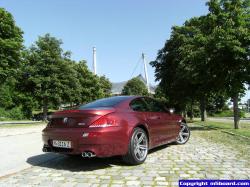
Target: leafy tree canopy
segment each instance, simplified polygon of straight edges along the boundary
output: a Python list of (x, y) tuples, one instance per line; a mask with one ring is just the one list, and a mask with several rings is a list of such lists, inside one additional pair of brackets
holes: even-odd
[(122, 95), (148, 95), (148, 91), (146, 85), (138, 78), (134, 78), (130, 80), (129, 80), (124, 87), (122, 91)]
[(206, 16), (195, 17), (185, 22), (183, 26), (177, 27), (173, 27), (170, 39), (166, 42), (164, 47), (160, 50), (155, 61), (151, 62), (151, 66), (155, 67), (156, 79), (160, 81), (160, 85), (168, 98), (172, 103), (179, 104), (180, 108), (185, 108), (187, 103), (194, 100), (200, 101), (202, 114), (203, 113), (209, 98), (222, 95), (226, 97), (230, 96), (234, 99), (235, 116), (237, 116), (237, 105), (239, 95), (245, 91), (244, 85), (250, 82), (250, 44), (250, 13), (249, 15), (250, 4), (250, 0), (210, 0), (207, 4), (209, 8), (209, 12)]
[(18, 26), (16, 26), (15, 22), (11, 14), (4, 9), (0, 7), (0, 85), (6, 81), (8, 77), (15, 75), (17, 67), (19, 66), (20, 62), (21, 49), (24, 48), (22, 44), (23, 40), (22, 36), (23, 32), (21, 30)]

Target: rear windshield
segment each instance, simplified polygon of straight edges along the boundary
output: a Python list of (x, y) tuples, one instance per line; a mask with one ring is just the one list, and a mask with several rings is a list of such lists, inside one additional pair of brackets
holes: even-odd
[(82, 105), (78, 108), (81, 110), (82, 109), (94, 108), (107, 107), (113, 107), (123, 101), (127, 99), (129, 97), (123, 96), (119, 96), (117, 97), (113, 97), (101, 99), (95, 101), (84, 105)]

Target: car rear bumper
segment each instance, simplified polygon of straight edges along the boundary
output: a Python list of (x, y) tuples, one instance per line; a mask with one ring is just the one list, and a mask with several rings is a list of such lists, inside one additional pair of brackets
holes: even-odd
[[(127, 153), (128, 149), (129, 135), (125, 133), (128, 132), (120, 127), (108, 127), (106, 128), (46, 128), (43, 130), (42, 137), (44, 145), (43, 150), (45, 152), (55, 152), (65, 154), (81, 154), (84, 152), (90, 152), (94, 153), (98, 157), (106, 157), (118, 155), (123, 155)], [(61, 148), (53, 147), (52, 140), (71, 141), (71, 148)]]

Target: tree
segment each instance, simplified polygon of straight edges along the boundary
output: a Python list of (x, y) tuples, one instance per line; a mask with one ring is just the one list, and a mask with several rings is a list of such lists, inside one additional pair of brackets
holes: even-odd
[(4, 9), (0, 7), (0, 85), (4, 83), (7, 79), (9, 77), (14, 77), (12, 76), (16, 74), (17, 67), (20, 65), (21, 50), (23, 47), (22, 43), (23, 41), (22, 35), (23, 33), (20, 28), (16, 26), (15, 22), (11, 14)]
[(26, 61), (23, 67), (23, 77), (26, 77), (23, 81), (24, 88), (28, 93), (32, 93), (33, 96), (40, 106), (42, 106), (43, 112), (44, 120), (46, 120), (49, 105), (55, 103), (60, 104), (65, 96), (75, 91), (69, 88), (69, 83), (75, 84), (76, 79), (74, 79), (74, 71), (70, 68), (70, 64), (64, 59), (63, 51), (61, 47), (62, 41), (57, 39), (53, 37), (48, 34), (47, 33), (44, 37), (39, 37), (35, 44), (27, 51), (26, 56)]
[(105, 77), (104, 76), (98, 77), (100, 76), (95, 75), (89, 70), (87, 66), (86, 61), (80, 61), (79, 63), (75, 63), (74, 68), (76, 70), (77, 74), (77, 78), (79, 81), (80, 87), (78, 98), (75, 102), (77, 104), (89, 102), (97, 99), (110, 96), (111, 90), (111, 84), (109, 80)]
[(109, 80), (109, 79), (104, 76), (100, 76), (99, 79), (100, 85), (103, 91), (103, 97), (107, 97), (111, 96), (111, 92), (112, 84)]
[(0, 7), (0, 107), (3, 107), (2, 111), (7, 109), (10, 110), (18, 106), (18, 112), (22, 111), (25, 117), (30, 118), (34, 108), (42, 107), (44, 119), (48, 118), (47, 117), (48, 108), (57, 108), (63, 104), (72, 105), (89, 102), (96, 99), (109, 96), (111, 92), (111, 82), (104, 76), (98, 76), (93, 74), (88, 68), (85, 61), (77, 62), (71, 60), (71, 53), (67, 51), (65, 53), (61, 47), (62, 41), (47, 34), (41, 37), (28, 49), (24, 49), (22, 44), (23, 40), (22, 35), (22, 31), (16, 26), (12, 15)]
[(210, 38), (210, 43), (212, 48), (210, 55), (212, 64), (211, 62), (210, 66), (214, 69), (214, 75), (217, 79), (218, 83), (222, 85), (222, 89), (231, 97), (233, 101), (234, 115), (234, 125), (235, 129), (239, 129), (239, 116), (238, 103), (239, 95), (245, 92), (245, 84), (250, 83), (250, 22), (250, 0), (211, 0), (207, 3), (209, 7), (209, 13), (207, 16), (211, 21), (214, 25)]
[(60, 69), (62, 73), (58, 72), (58, 75), (57, 75), (60, 81), (58, 83), (58, 87), (59, 85), (61, 91), (60, 96), (59, 95), (55, 101), (54, 99), (54, 104), (55, 106), (59, 106), (62, 104), (64, 104), (72, 106), (79, 102), (81, 95), (80, 96), (82, 86), (80, 83), (80, 79), (79, 79), (77, 70), (75, 68), (76, 62), (70, 59), (70, 55), (66, 56), (64, 55), (62, 62), (61, 66), (60, 64)]
[[(46, 119), (49, 106), (55, 109), (62, 105), (73, 106), (92, 101), (104, 97), (109, 96), (111, 88), (111, 84), (108, 79), (103, 76), (101, 77), (93, 74), (88, 68), (85, 61), (76, 62), (70, 59), (70, 52), (64, 52), (61, 48), (61, 41), (47, 34), (44, 36), (39, 38), (35, 45), (34, 45), (24, 53), (24, 58), (25, 60), (22, 67), (19, 83), (19, 90), (24, 94), (19, 97), (23, 99), (26, 98), (30, 99), (33, 98), (33, 105), (27, 105), (31, 107), (25, 110), (29, 113), (30, 109), (38, 103), (43, 109), (44, 120)], [(26, 103), (26, 100), (22, 101)]]
[[(21, 54), (23, 47), (23, 39), (22, 35), (23, 33), (19, 27), (15, 23), (14, 19), (11, 14), (4, 9), (0, 7), (0, 106), (2, 109), (2, 111), (16, 111), (20, 109), (20, 104), (17, 99), (18, 92), (19, 91), (15, 90), (17, 74), (21, 64)], [(11, 117), (14, 117), (12, 112)]]
[(162, 91), (162, 87), (158, 85), (155, 90), (154, 98), (157, 98), (155, 99), (160, 100), (164, 102), (165, 103), (169, 102), (168, 99), (167, 97), (166, 99), (166, 96), (163, 90)]
[(10, 109), (15, 106), (13, 99), (13, 95), (15, 94), (13, 94), (15, 90), (15, 80), (9, 78), (7, 82), (6, 80), (5, 83), (3, 83), (0, 87), (0, 107), (4, 108), (5, 109)]
[(129, 80), (124, 87), (122, 91), (122, 95), (148, 95), (148, 91), (146, 85), (138, 78), (134, 78), (130, 80)]
[(234, 101), (234, 120), (235, 128), (238, 128), (238, 98), (240, 94), (244, 92), (244, 84), (250, 83), (249, 43), (250, 35), (249, 30), (250, 26), (249, 19), (249, 0), (211, 0), (208, 2), (209, 10), (208, 15), (190, 19), (181, 27), (173, 27), (171, 37), (166, 43), (163, 49), (160, 50), (156, 60), (151, 63), (155, 69), (156, 75), (156, 79), (160, 81), (160, 85), (170, 100), (182, 104), (181, 108), (185, 108), (186, 104), (191, 101), (200, 100), (201, 119), (205, 120), (206, 103), (210, 100), (210, 97), (223, 95), (232, 97)]
[(160, 81), (159, 85), (169, 100), (171, 106), (174, 106), (177, 110), (187, 113), (187, 106), (191, 111), (191, 116), (193, 116), (192, 111), (195, 100), (199, 100), (201, 104), (201, 111), (202, 121), (205, 121), (205, 101), (212, 89), (207, 86), (211, 84), (212, 79), (208, 77), (211, 75), (206, 69), (206, 65), (208, 58), (205, 52), (205, 48), (207, 39), (206, 38), (202, 31), (205, 30), (204, 23), (205, 17), (201, 17), (197, 18), (193, 18), (185, 22), (183, 26), (179, 27), (177, 26), (173, 27), (170, 39), (166, 42), (164, 47), (159, 51), (156, 60), (150, 63), (155, 68), (156, 76), (156, 80)]

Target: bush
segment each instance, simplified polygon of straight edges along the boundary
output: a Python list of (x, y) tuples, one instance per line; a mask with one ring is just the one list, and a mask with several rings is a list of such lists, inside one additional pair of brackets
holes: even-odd
[(9, 110), (6, 110), (2, 108), (0, 108), (0, 117), (2, 120), (6, 120), (11, 119), (18, 120), (25, 119), (24, 115), (22, 111), (21, 107), (16, 107)]
[(21, 107), (16, 107), (10, 110), (9, 111), (9, 118), (17, 120), (20, 120), (25, 118), (23, 113)]
[(6, 109), (0, 108), (0, 122), (2, 120), (6, 120), (6, 119), (8, 115), (8, 113), (4, 110)]
[[(213, 116), (216, 117), (233, 117), (234, 115), (233, 111), (231, 110), (225, 110), (214, 114)], [(239, 114), (240, 118), (244, 118), (245, 116), (245, 112), (241, 110), (240, 109)]]

